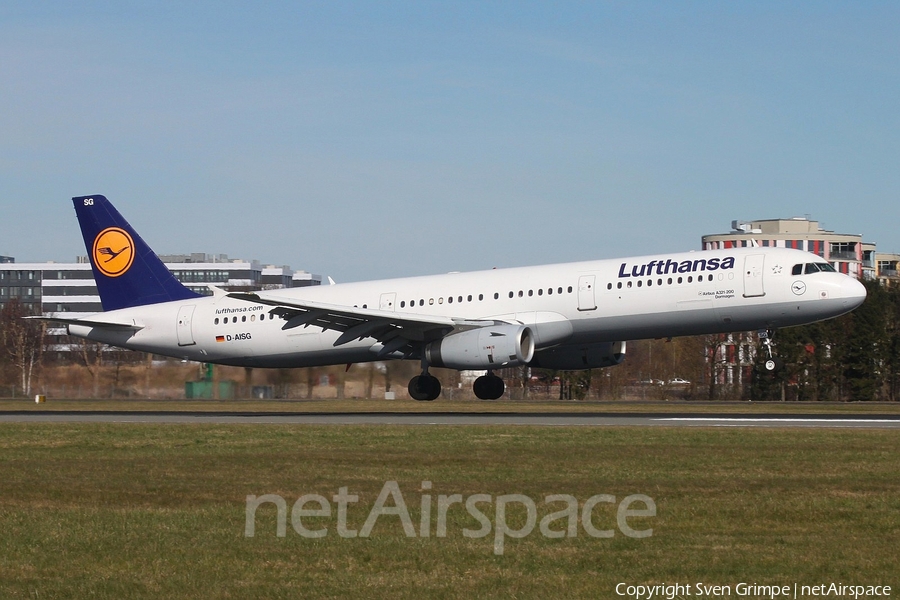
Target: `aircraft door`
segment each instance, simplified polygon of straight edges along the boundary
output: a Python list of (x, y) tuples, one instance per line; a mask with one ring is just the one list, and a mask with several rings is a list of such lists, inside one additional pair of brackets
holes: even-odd
[(578, 282), (578, 311), (587, 311), (594, 310), (597, 308), (594, 289), (595, 285), (595, 275), (580, 275)]
[(765, 255), (761, 254), (745, 256), (743, 277), (744, 281), (744, 297), (760, 297), (765, 295), (763, 277)]
[(195, 344), (192, 332), (192, 316), (196, 305), (188, 305), (179, 307), (177, 318), (177, 327), (176, 327), (178, 343), (179, 346), (189, 346)]
[(381, 310), (391, 311), (395, 311), (396, 307), (396, 293), (383, 293), (380, 297), (380, 304), (379, 306)]

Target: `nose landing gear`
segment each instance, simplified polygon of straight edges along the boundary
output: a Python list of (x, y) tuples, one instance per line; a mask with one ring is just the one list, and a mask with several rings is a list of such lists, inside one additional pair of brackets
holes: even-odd
[(758, 333), (759, 338), (761, 339), (767, 353), (768, 357), (764, 365), (766, 370), (770, 372), (774, 372), (781, 369), (784, 365), (783, 361), (773, 355), (772, 344), (772, 338), (774, 334), (774, 331), (768, 330), (760, 330)]

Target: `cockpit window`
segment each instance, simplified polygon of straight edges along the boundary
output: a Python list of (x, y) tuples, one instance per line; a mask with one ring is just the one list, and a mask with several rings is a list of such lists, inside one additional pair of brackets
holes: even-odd
[(833, 266), (829, 263), (809, 263), (805, 265), (805, 273), (807, 274), (819, 272), (836, 272)]
[(792, 271), (792, 275), (799, 275), (803, 273), (803, 266), (802, 264), (798, 264), (793, 266)]

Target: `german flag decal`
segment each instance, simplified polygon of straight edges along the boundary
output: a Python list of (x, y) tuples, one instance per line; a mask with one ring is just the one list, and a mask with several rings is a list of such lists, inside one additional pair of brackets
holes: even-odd
[(217, 336), (216, 337), (216, 342), (225, 342), (225, 337), (221, 335)]

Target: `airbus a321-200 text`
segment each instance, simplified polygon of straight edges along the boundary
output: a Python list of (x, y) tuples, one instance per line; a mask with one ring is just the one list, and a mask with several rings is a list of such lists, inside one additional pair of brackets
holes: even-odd
[[(124, 348), (207, 363), (251, 367), (283, 368), (334, 365), (401, 359), (419, 360), (423, 371), (409, 381), (409, 395), (418, 400), (438, 399), (442, 386), (429, 367), (487, 371), (472, 386), (478, 399), (498, 399), (506, 387), (496, 370), (526, 365), (557, 370), (579, 370), (614, 366), (624, 361), (627, 340), (758, 330), (762, 332), (829, 319), (851, 311), (865, 301), (865, 288), (857, 279), (838, 273), (822, 257), (790, 248), (755, 247), (547, 265), (254, 292), (229, 292), (213, 287), (211, 295), (201, 295), (183, 286), (103, 195), (74, 197), (73, 201), (104, 311), (81, 318), (66, 318), (64, 313), (45, 317), (66, 324), (69, 334)], [(775, 368), (770, 346), (767, 368)]]

